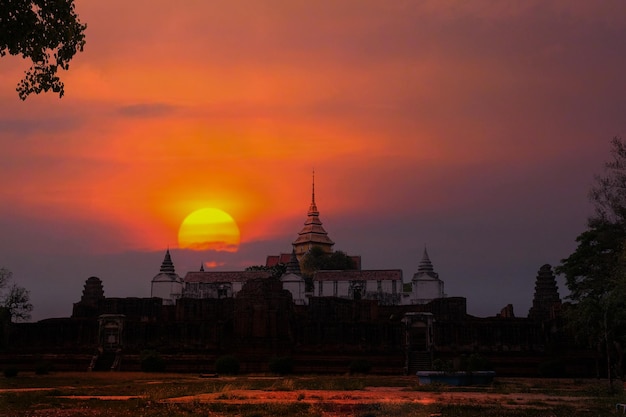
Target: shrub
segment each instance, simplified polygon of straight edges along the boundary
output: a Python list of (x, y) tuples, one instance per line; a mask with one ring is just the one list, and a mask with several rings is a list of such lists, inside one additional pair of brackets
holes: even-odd
[(371, 368), (371, 364), (368, 360), (364, 359), (354, 359), (350, 364), (350, 373), (353, 374), (359, 373), (362, 374), (366, 374), (370, 372)]
[(164, 359), (160, 356), (158, 352), (151, 350), (146, 350), (141, 352), (141, 370), (144, 372), (161, 372), (165, 371), (166, 365)]
[(468, 356), (464, 355), (460, 357), (459, 370), (462, 371), (466, 371), (470, 372), (492, 370), (492, 367), (488, 359), (478, 354), (474, 353)]
[(290, 357), (276, 357), (271, 359), (269, 364), (269, 368), (271, 372), (279, 375), (285, 375), (293, 373), (293, 359)]
[(454, 370), (454, 366), (452, 362), (453, 361), (446, 360), (439, 358), (434, 360), (432, 364), (433, 370), (437, 371), (448, 372), (453, 372)]
[(217, 359), (215, 363), (215, 369), (218, 374), (237, 374), (240, 368), (239, 361), (234, 356), (230, 355), (225, 355), (227, 356), (222, 356)]
[(18, 375), (18, 369), (14, 367), (10, 367), (5, 369), (4, 370), (4, 375), (6, 378), (10, 378), (15, 377)]

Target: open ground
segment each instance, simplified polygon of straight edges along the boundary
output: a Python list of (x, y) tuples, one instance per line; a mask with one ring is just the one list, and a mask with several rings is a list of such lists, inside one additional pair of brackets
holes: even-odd
[(596, 416), (615, 415), (615, 404), (626, 402), (623, 389), (609, 391), (606, 380), (497, 378), (490, 387), (476, 387), (420, 386), (416, 377), (386, 376), (278, 376), (267, 375), (225, 376), (221, 377), (183, 374), (171, 374), (94, 372), (90, 373), (56, 373), (45, 375), (22, 373), (16, 377), (0, 379), (0, 417), (47, 416), (67, 417), (90, 416), (237, 416), (248, 417), (279, 416), (386, 416), (542, 416)]

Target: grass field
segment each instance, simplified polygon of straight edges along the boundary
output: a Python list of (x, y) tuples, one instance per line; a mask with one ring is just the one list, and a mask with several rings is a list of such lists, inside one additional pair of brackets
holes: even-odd
[(489, 387), (454, 388), (445, 386), (420, 386), (415, 377), (363, 376), (298, 376), (280, 377), (261, 375), (226, 377), (205, 377), (187, 374), (173, 374), (92, 372), (94, 373), (56, 373), (45, 375), (22, 373), (13, 378), (0, 378), (0, 416), (48, 416), (67, 417), (90, 416), (238, 416), (253, 417), (276, 416), (428, 416), (542, 416), (615, 416), (615, 404), (626, 402), (623, 391), (610, 394), (606, 381), (563, 379), (521, 379), (499, 378)]

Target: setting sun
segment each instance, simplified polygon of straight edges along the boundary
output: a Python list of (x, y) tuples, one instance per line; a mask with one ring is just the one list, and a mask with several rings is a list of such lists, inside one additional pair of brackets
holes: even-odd
[(204, 208), (195, 211), (188, 215), (183, 221), (179, 229), (178, 236), (178, 243), (180, 248), (196, 250), (208, 250), (232, 252), (237, 252), (240, 241), (240, 234), (239, 229), (235, 221), (229, 214), (219, 209), (213, 208)]

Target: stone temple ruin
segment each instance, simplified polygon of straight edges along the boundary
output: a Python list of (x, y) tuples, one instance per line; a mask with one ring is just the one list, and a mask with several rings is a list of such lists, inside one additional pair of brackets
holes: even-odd
[[(538, 375), (541, 365), (557, 359), (565, 361), (569, 375), (589, 375), (594, 366), (589, 352), (574, 349), (572, 339), (565, 333), (560, 313), (561, 303), (551, 265), (539, 268), (532, 307), (527, 318), (515, 317), (512, 306), (507, 306), (496, 317), (478, 318), (467, 314), (465, 297), (447, 297), (426, 249), (410, 282), (404, 285), (402, 270), (362, 270), (360, 256), (351, 256), (354, 268), (346, 270), (319, 270), (306, 277), (301, 268), (301, 261), (314, 246), (332, 256), (334, 243), (321, 225), (314, 190), (305, 225), (292, 245), (291, 253), (267, 256), (267, 270), (243, 271), (191, 271), (179, 277), (168, 249), (159, 271), (151, 280), (151, 298), (113, 298), (105, 296), (105, 285), (101, 279), (92, 276), (85, 281), (81, 299), (73, 305), (72, 317), (41, 320), (35, 323), (10, 323), (7, 315), (0, 314), (0, 367), (9, 364), (25, 369), (34, 368), (38, 362), (48, 361), (58, 370), (139, 370), (143, 351), (156, 351), (165, 360), (167, 371), (214, 372), (216, 358), (231, 354), (239, 360), (241, 372), (267, 372), (270, 359), (289, 356), (297, 373), (346, 373), (353, 361), (361, 359), (371, 365), (371, 372), (383, 374), (413, 374), (417, 371), (432, 369), (434, 359), (452, 360), (475, 352), (487, 358), (498, 373), (504, 375)], [(277, 277), (270, 268), (284, 264), (284, 273)]]

